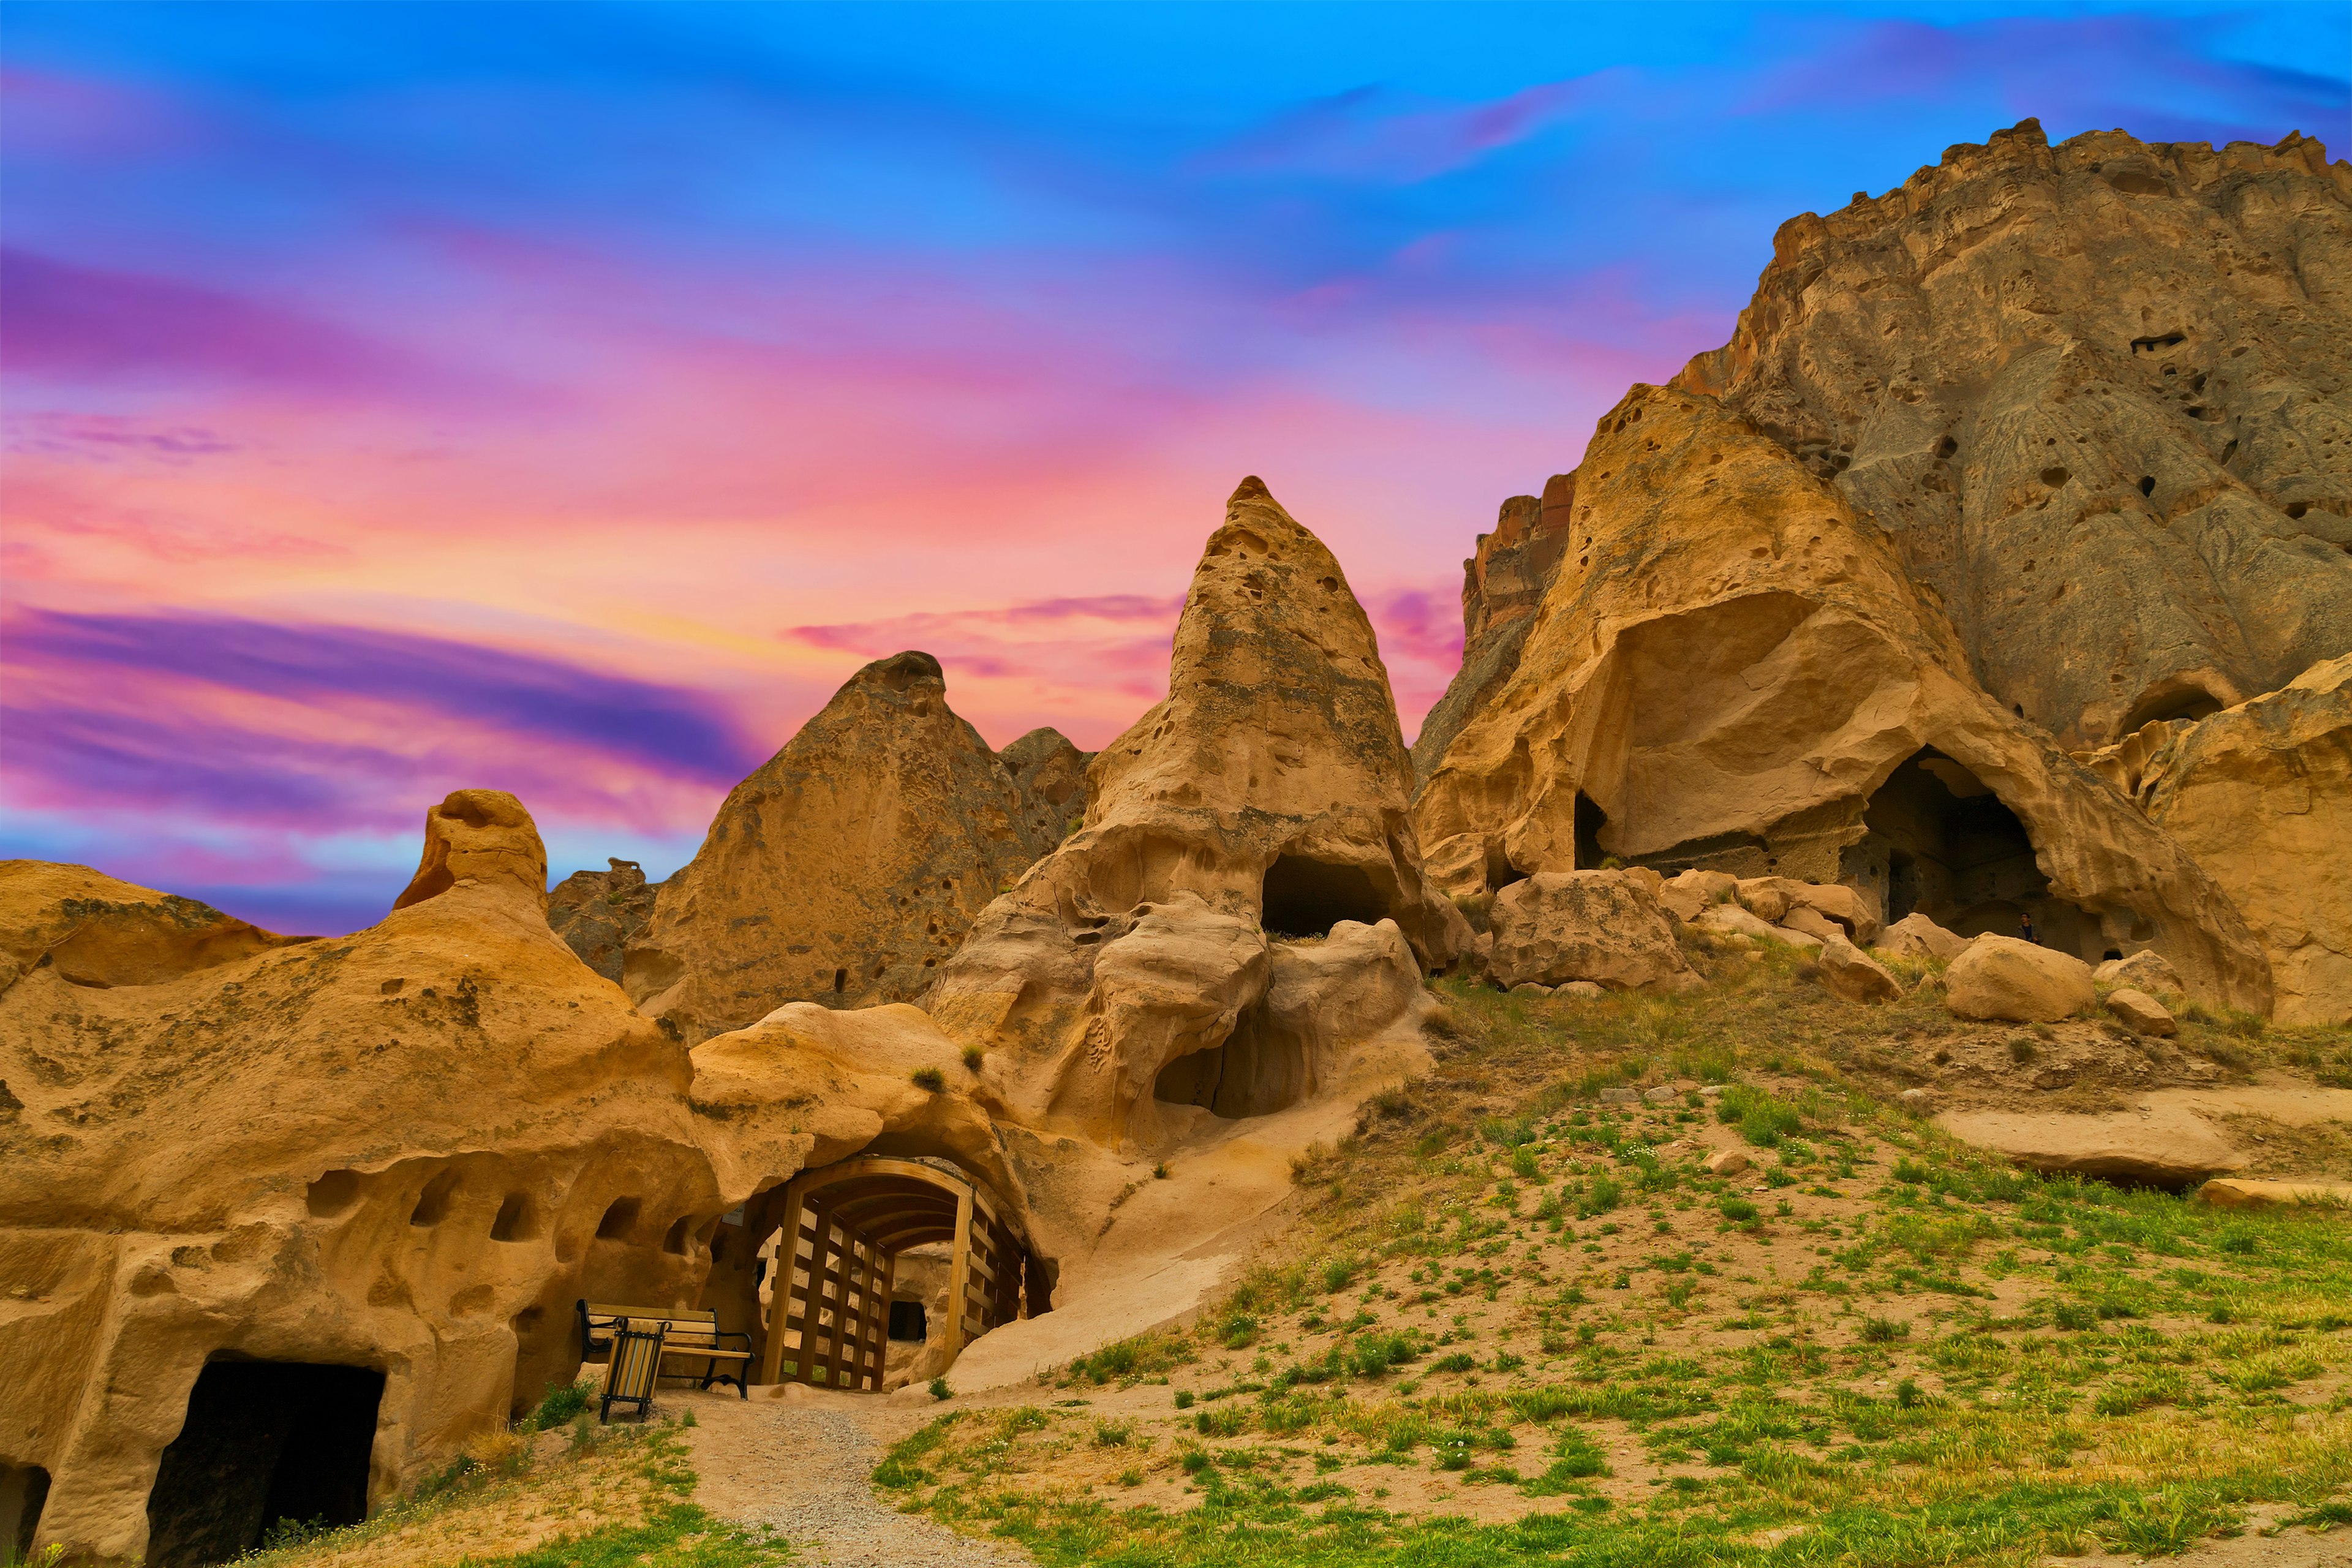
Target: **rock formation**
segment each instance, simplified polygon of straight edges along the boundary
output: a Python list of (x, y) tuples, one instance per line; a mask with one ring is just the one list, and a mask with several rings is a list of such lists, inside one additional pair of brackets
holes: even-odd
[(1012, 771), (948, 705), (940, 665), (928, 654), (908, 651), (866, 666), (780, 752), (728, 795), (696, 858), (661, 887), (649, 924), (626, 951), (624, 983), (632, 999), (689, 1044), (754, 1022), (790, 1000), (856, 1008), (922, 997), (982, 909), (1057, 841), (1077, 792), (1069, 784), (1076, 752), (1049, 731), (1023, 737)]
[(1628, 871), (1587, 870), (1541, 873), (1510, 884), (1495, 900), (1492, 914), (1494, 942), (1487, 967), (1493, 983), (1507, 989), (1524, 983), (1549, 987), (1574, 981), (1589, 981), (1612, 990), (1675, 991), (1696, 988), (1699, 982), (1681, 952), (1673, 919), (1660, 900), (1661, 880), (1655, 872), (1638, 868)]
[(1462, 730), (1426, 780), (1414, 811), (1423, 841), (1454, 862), (1469, 838), (1496, 887), (1520, 875), (1591, 866), (1605, 855), (1664, 869), (1698, 867), (1810, 884), (1843, 883), (1867, 896), (1870, 921), (1919, 911), (1966, 936), (2033, 919), (2045, 940), (2094, 960), (2124, 944), (2157, 946), (2202, 995), (2259, 1007), (2268, 1003), (2267, 963), (2231, 903), (2174, 841), (1975, 682), (1952, 626), (1911, 581), (1891, 538), (1778, 443), (1707, 396), (1640, 386), (1601, 421), (1579, 470), (1570, 547), (1528, 633), (1517, 668)]
[(2270, 958), (2279, 1021), (2301, 1025), (2352, 1022), (2352, 657), (2322, 661), (2281, 689), (2198, 721), (2158, 721), (2080, 760), (2131, 796), (2151, 821), (2189, 849), (2243, 913)]
[[(1180, 1126), (1161, 1107), (1235, 1102), (1202, 1084), (1250, 1083), (1249, 1105), (1319, 1092), (1341, 1064), (1284, 1022), (1276, 981), (1332, 964), (1359, 971), (1367, 942), (1397, 971), (1404, 1005), (1420, 1006), (1419, 972), (1446, 965), (1469, 935), (1459, 913), (1424, 880), (1408, 804), (1412, 772), (1372, 629), (1329, 552), (1252, 478), (1237, 489), (1196, 571), (1174, 638), (1169, 696), (1094, 759), (1083, 826), (985, 910), (944, 973), (932, 1007), (944, 1027), (989, 1052), (984, 1082), (1014, 1121), (1082, 1134), (1104, 1146), (1147, 1146)], [(1397, 941), (1347, 933), (1346, 923), (1394, 929)], [(1276, 959), (1279, 940), (1329, 938)], [(1179, 1058), (1221, 1051), (1213, 1070)]]
[(617, 984), (623, 980), (625, 952), (649, 922), (660, 884), (648, 884), (639, 864), (609, 858), (607, 872), (583, 870), (573, 873), (549, 892), (549, 924), (589, 968)]
[(1962, 1018), (2053, 1023), (2094, 1004), (2095, 997), (2090, 967), (2070, 955), (2011, 937), (1987, 934), (1975, 940), (1949, 966), (1945, 977), (1948, 1007)]
[(1566, 548), (1574, 501), (1574, 474), (1553, 475), (1540, 497), (1515, 496), (1503, 502), (1495, 531), (1476, 537), (1474, 555), (1464, 563), (1465, 581), (1462, 595), (1465, 638), (1461, 667), (1444, 695), (1424, 719), (1412, 750), (1416, 775), (1426, 777), (1463, 726), (1517, 668), (1519, 652)]
[(2299, 134), (2275, 145), (2147, 144), (2121, 132), (2087, 132), (2053, 148), (2030, 119), (1982, 145), (1959, 145), (1889, 193), (1789, 222), (1728, 345), (1696, 359), (1675, 382), (1748, 416), (1887, 532), (1904, 567), (1950, 620), (1970, 671), (1996, 700), (2075, 746), (2108, 742), (2155, 718), (2200, 715), (2282, 686), (2315, 661), (2352, 646), (2352, 169)]
[(547, 925), (544, 856), (530, 816), (511, 795), (461, 790), (430, 812), (418, 876), (383, 922), (350, 936), (299, 943), (79, 868), (12, 863), (0, 869), (0, 940), (19, 971), (0, 1003), (0, 1269), (13, 1290), (0, 1323), (0, 1463), (50, 1479), (38, 1534), (89, 1556), (172, 1563), (222, 1561), (252, 1544), (278, 1443), (308, 1445), (351, 1461), (345, 1513), (389, 1498), (578, 1367), (577, 1298), (686, 1307), (713, 1297), (741, 1322), (752, 1261), (739, 1207), (814, 1162), (875, 1147), (962, 1163), (1020, 1207), (1019, 1192), (951, 1042), (911, 1006), (842, 1014), (803, 1005), (688, 1052), (583, 967)]

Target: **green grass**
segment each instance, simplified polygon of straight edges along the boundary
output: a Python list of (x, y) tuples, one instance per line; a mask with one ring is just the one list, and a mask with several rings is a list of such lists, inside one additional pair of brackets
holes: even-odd
[[(1680, 997), (1613, 996), (1568, 1006), (1448, 985), (1447, 1089), (1413, 1084), (1382, 1098), (1361, 1133), (1299, 1165), (1307, 1220), (1198, 1325), (1108, 1347), (1062, 1370), (1065, 1385), (1219, 1378), (1166, 1441), (1139, 1431), (1122, 1489), (1153, 1477), (1191, 1490), (1184, 1508), (1114, 1504), (1066, 1478), (1066, 1455), (1090, 1448), (1089, 1417), (1056, 1411), (1012, 1434), (990, 1417), (926, 1428), (884, 1464), (920, 1469), (908, 1502), (969, 1531), (1006, 1534), (1048, 1563), (1319, 1564), (2035, 1563), (2053, 1552), (2174, 1552), (2272, 1501), (2326, 1522), (2352, 1488), (2352, 1224), (2327, 1213), (2230, 1214), (2178, 1195), (2024, 1174), (1890, 1108), (1887, 1094), (1932, 1040), (1969, 1035), (1925, 990), (1869, 1009), (1835, 1002), (1778, 952), (1759, 963), (1719, 963), (1709, 989)], [(2252, 1037), (2226, 1019), (2184, 1022), (2180, 1045), (2214, 1061), (2336, 1060), (2339, 1041), (2277, 1028)], [(1527, 1517), (1496, 1525), (1383, 1503), (1381, 1477), (1415, 1468), (1477, 1498), (1525, 1499)], [(1759, 1161), (1737, 1188), (1664, 1148), (1713, 1110)], [(1597, 1104), (1599, 1089), (1671, 1074), (1727, 1086), (1711, 1107)], [(1771, 1279), (1717, 1266), (1729, 1246), (1765, 1246), (1785, 1266)], [(1445, 1314), (1492, 1302), (1502, 1346), (1446, 1327)], [(1612, 1452), (1659, 1468), (1655, 1487), (1611, 1477)], [(1811, 1220), (1778, 1192), (1836, 1203)], [(1997, 1052), (2009, 1031), (1976, 1031)]]

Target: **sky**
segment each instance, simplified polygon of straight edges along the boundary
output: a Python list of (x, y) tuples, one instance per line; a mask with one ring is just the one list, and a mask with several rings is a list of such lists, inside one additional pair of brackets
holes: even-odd
[(1193, 563), (1237, 480), (1253, 472), (1337, 553), (1378, 630), (1409, 737), (1459, 658), (1461, 562), (1502, 500), (1573, 466), (1600, 413), (1727, 338), (1784, 219), (1839, 206), (2031, 114), (2053, 137), (2118, 127), (2151, 140), (2352, 142), (2352, 5), (50, 5), (11, 0), (0, 13), (0, 855), (72, 860), (285, 931), (339, 933), (379, 920), (415, 867), (425, 809), (457, 786), (510, 789), (534, 812), (557, 876), (620, 855), (663, 877), (693, 855), (719, 802), (866, 660), (917, 647), (943, 660), (951, 704), (997, 746), (1042, 723), (1097, 748), (1164, 694), (1170, 636)]

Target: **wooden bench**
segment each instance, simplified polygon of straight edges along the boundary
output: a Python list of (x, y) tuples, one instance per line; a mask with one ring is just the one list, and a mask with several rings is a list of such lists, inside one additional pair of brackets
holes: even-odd
[[(610, 1349), (616, 1325), (643, 1330), (658, 1323), (666, 1326), (661, 1356), (703, 1362), (698, 1385), (707, 1391), (715, 1384), (734, 1383), (741, 1397), (748, 1398), (746, 1372), (753, 1354), (748, 1334), (717, 1329), (715, 1312), (709, 1310), (667, 1310), (582, 1300), (576, 1302), (585, 1355)], [(669, 1373), (691, 1379), (694, 1373)]]

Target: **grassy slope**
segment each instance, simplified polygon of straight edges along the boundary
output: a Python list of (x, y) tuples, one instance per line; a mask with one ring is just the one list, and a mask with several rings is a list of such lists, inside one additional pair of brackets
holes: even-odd
[[(1357, 1138), (1299, 1171), (1318, 1200), (1301, 1230), (1198, 1327), (1116, 1345), (1066, 1370), (1034, 1405), (949, 1415), (898, 1447), (876, 1479), (944, 1521), (1023, 1541), (1045, 1562), (1146, 1564), (2021, 1563), (2096, 1545), (2173, 1552), (2273, 1500), (2313, 1528), (2352, 1519), (2352, 1224), (2340, 1215), (2230, 1215), (2182, 1196), (2022, 1176), (1886, 1106), (1937, 1056), (2031, 1061), (2036, 1033), (1954, 1022), (1927, 988), (1879, 1009), (1836, 1002), (1779, 952), (1702, 954), (1717, 983), (1689, 998), (1534, 1002), (1458, 986), (1450, 992), (1456, 1039), (1430, 1081), (1374, 1102)], [(2113, 1047), (2112, 1075), (2124, 1083), (2201, 1080), (2293, 1063), (2339, 1082), (2352, 1068), (2352, 1036), (2191, 1016), (2175, 1047)], [(1601, 1088), (1664, 1079), (1729, 1086), (1665, 1106), (1601, 1106)], [(1759, 1163), (1731, 1181), (1705, 1173), (1702, 1156), (1734, 1142)], [(2037, 1033), (2054, 1050), (2100, 1037), (2088, 1021)], [(2095, 1082), (2050, 1097), (2098, 1108)]]

